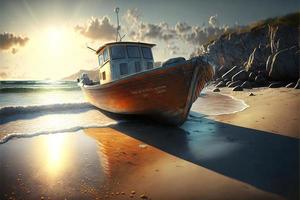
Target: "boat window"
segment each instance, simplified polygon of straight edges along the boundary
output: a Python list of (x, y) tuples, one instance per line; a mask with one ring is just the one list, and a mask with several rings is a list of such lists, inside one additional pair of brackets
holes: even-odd
[(111, 49), (111, 55), (112, 59), (120, 59), (125, 58), (125, 46), (112, 46)]
[(127, 46), (127, 53), (129, 58), (140, 58), (140, 54), (139, 47), (137, 46)]
[(152, 69), (153, 67), (153, 62), (147, 62), (147, 69)]
[(124, 75), (128, 74), (128, 67), (127, 63), (121, 63), (120, 66), (120, 75)]
[(103, 58), (104, 62), (108, 60), (109, 59), (108, 48), (106, 48), (103, 53)]
[(152, 59), (153, 58), (151, 50), (149, 47), (142, 47), (143, 58), (144, 57), (146, 59)]
[(106, 80), (106, 73), (105, 72), (106, 71), (102, 72), (102, 79), (105, 80)]
[(141, 70), (141, 63), (139, 62), (135, 62), (135, 72), (140, 72)]
[(98, 58), (99, 64), (100, 65), (102, 65), (104, 60), (103, 59), (103, 54), (99, 54)]

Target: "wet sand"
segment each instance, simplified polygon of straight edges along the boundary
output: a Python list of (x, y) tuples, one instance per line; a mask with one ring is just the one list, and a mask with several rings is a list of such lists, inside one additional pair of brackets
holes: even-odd
[[(241, 92), (235, 92), (230, 90), (230, 88), (221, 89), (221, 93), (232, 96), (236, 98), (244, 100), (250, 107), (244, 111), (235, 114), (227, 115), (214, 116), (210, 118), (217, 121), (222, 122), (233, 124), (239, 126), (260, 130), (295, 138), (300, 138), (300, 91), (292, 88), (278, 88), (274, 89), (270, 88), (254, 89)], [(248, 96), (251, 92), (256, 96)]]
[(188, 121), (180, 127), (172, 127), (164, 126), (148, 121), (135, 120), (108, 126), (104, 128), (92, 128), (72, 133), (60, 133), (56, 134), (14, 139), (0, 145), (0, 199), (147, 199), (252, 199), (299, 199), (299, 131), (294, 121), (300, 122), (296, 110), (299, 100), (299, 92), (291, 89), (267, 89), (265, 90), (251, 90), (256, 96), (250, 96), (248, 91), (232, 93), (225, 89), (223, 94), (230, 94), (237, 98), (243, 99), (250, 107), (238, 113), (215, 116), (209, 115), (210, 109), (206, 109), (203, 113), (191, 111)]

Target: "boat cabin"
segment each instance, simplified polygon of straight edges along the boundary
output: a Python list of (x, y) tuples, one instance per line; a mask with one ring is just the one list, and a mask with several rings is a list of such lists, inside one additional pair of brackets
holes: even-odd
[(99, 65), (99, 76), (100, 84), (103, 84), (111, 82), (130, 75), (153, 69), (154, 65), (152, 50), (151, 48), (155, 46), (155, 44), (144, 43), (136, 42), (114, 42), (112, 43), (108, 43), (99, 48), (96, 52), (98, 57)]

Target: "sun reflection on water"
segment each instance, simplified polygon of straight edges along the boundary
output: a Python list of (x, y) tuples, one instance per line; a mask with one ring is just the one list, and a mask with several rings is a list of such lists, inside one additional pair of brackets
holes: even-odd
[(65, 161), (65, 156), (66, 152), (65, 143), (66, 143), (64, 134), (56, 134), (54, 135), (48, 135), (50, 136), (46, 138), (46, 143), (45, 148), (46, 146), (47, 169), (50, 174), (56, 174), (63, 168)]

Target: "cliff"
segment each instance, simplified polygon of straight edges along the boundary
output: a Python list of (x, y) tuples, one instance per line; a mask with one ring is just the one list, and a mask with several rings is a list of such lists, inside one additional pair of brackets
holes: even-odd
[(230, 84), (229, 82), (241, 81), (234, 86), (240, 86), (247, 80), (252, 87), (261, 86), (265, 86), (275, 81), (284, 82), (296, 82), (299, 77), (299, 57), (300, 53), (299, 46), (299, 25), (300, 13), (295, 13), (284, 16), (260, 21), (240, 29), (226, 33), (214, 40), (203, 46), (197, 51), (192, 54), (192, 56), (199, 55), (205, 56), (210, 63), (215, 66), (215, 78), (218, 79), (216, 83), (223, 81), (222, 85)]

